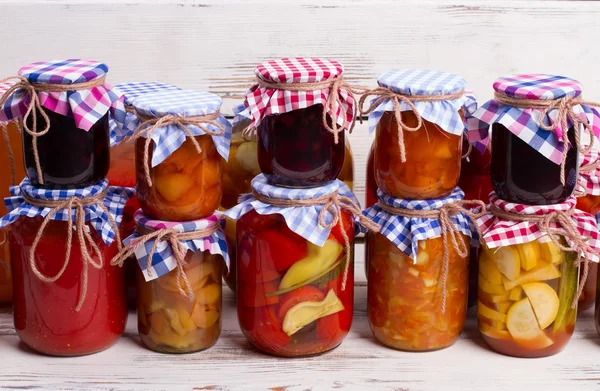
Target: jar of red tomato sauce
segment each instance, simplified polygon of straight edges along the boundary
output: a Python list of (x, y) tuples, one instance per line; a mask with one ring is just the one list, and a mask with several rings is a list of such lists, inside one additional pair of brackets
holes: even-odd
[[(278, 356), (292, 357), (313, 355), (326, 352), (338, 346), (347, 334), (352, 323), (354, 274), (353, 267), (354, 218), (350, 210), (342, 209), (335, 225), (331, 227), (333, 216), (324, 212), (325, 221), (319, 221), (319, 213), (329, 196), (348, 197), (356, 202), (355, 198), (343, 182), (335, 181), (323, 186), (305, 190), (292, 190), (269, 184), (265, 175), (259, 175), (252, 181), (253, 193), (245, 196), (240, 204), (226, 212), (227, 216), (237, 220), (237, 301), (238, 317), (242, 331), (250, 343), (261, 351)], [(317, 200), (315, 205), (305, 205), (311, 200)], [(302, 201), (297, 206), (290, 206), (295, 201)]]
[(182, 90), (178, 91), (162, 91), (144, 94), (133, 100), (134, 108), (139, 119), (139, 128), (132, 137), (136, 140), (136, 158), (137, 196), (144, 214), (153, 219), (171, 221), (187, 221), (196, 220), (211, 215), (220, 205), (223, 188), (222, 176), (224, 164), (228, 157), (231, 137), (231, 124), (218, 112), (223, 101), (217, 96), (211, 93)]
[(379, 88), (367, 92), (362, 99), (373, 94), (375, 98), (368, 109), (370, 131), (376, 130), (374, 149), (374, 163), (375, 177), (378, 186), (384, 193), (397, 198), (416, 199), (435, 199), (449, 195), (457, 185), (460, 173), (462, 152), (462, 137), (465, 127), (463, 120), (465, 107), (470, 105), (474, 98), (471, 94), (464, 91), (466, 82), (460, 76), (434, 71), (412, 70), (402, 70), (385, 73), (378, 78)]
[[(582, 89), (578, 81), (562, 76), (538, 74), (527, 74), (498, 78), (493, 85), (495, 97), (481, 106), (473, 115), (473, 119), (469, 121), (469, 138), (481, 150), (491, 141), (493, 150), (491, 162), (491, 178), (493, 187), (498, 197), (509, 202), (532, 205), (550, 205), (565, 202), (572, 194), (577, 183), (579, 146), (575, 133), (584, 130), (583, 121), (580, 117), (576, 117), (578, 122), (574, 123), (565, 110), (572, 110), (579, 114), (584, 114), (591, 126), (597, 128), (600, 124), (600, 117), (595, 109), (579, 102)], [(559, 106), (561, 112), (569, 118), (567, 122), (557, 121)]]
[[(8, 198), (9, 213), (0, 220), (0, 226), (8, 229), (14, 288), (14, 314), (15, 328), (20, 339), (31, 348), (41, 353), (57, 356), (74, 356), (94, 353), (110, 347), (124, 331), (127, 315), (124, 277), (121, 269), (110, 265), (110, 261), (117, 253), (117, 228), (108, 217), (109, 212), (116, 224), (120, 222), (123, 206), (131, 193), (125, 189), (109, 188), (106, 180), (90, 187), (56, 191), (33, 187), (30, 180), (26, 178), (19, 187), (11, 187), (12, 197)], [(68, 212), (57, 204), (78, 196), (83, 204), (73, 211), (74, 218), (83, 213), (85, 222), (69, 224)], [(39, 201), (57, 203), (55, 214), (51, 206), (40, 206)], [(72, 242), (70, 248), (65, 246), (72, 231)], [(82, 235), (86, 243), (79, 242)]]
[(434, 211), (452, 208), (463, 199), (464, 193), (457, 187), (448, 197), (435, 200), (407, 200), (390, 197), (379, 191), (379, 203), (366, 210), (365, 215), (382, 226), (381, 232), (369, 233), (367, 237), (368, 283), (367, 301), (369, 322), (375, 338), (388, 347), (409, 351), (428, 351), (441, 349), (452, 345), (460, 336), (466, 319), (468, 279), (469, 245), (472, 235), (468, 217), (460, 211), (449, 213), (451, 225), (443, 235), (439, 217), (416, 217), (414, 211)]
[(336, 61), (316, 58), (283, 58), (266, 62), (257, 66), (255, 73), (258, 82), (247, 92), (244, 103), (245, 109), (238, 112), (233, 122), (238, 122), (240, 118), (251, 118), (248, 133), (256, 132), (258, 145), (258, 159), (261, 170), (272, 184), (301, 188), (318, 186), (335, 180), (343, 169), (346, 152), (345, 131), (350, 129), (354, 123), (355, 102), (349, 87), (345, 83), (342, 78), (344, 67)]
[[(104, 82), (109, 68), (104, 64), (96, 61), (71, 59), (62, 61), (37, 62), (26, 65), (19, 70), (16, 89), (9, 89), (0, 101), (7, 99), (3, 104), (3, 119), (22, 118), (24, 125), (22, 135), (24, 150), (24, 159), (27, 175), (34, 185), (70, 187), (83, 187), (92, 185), (105, 178), (109, 168), (109, 110), (120, 122), (125, 114), (121, 95)], [(31, 93), (37, 94), (40, 103), (30, 98)]]

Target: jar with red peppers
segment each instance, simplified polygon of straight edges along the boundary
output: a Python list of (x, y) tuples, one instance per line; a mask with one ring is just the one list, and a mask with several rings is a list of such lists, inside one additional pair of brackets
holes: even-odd
[(136, 140), (136, 158), (137, 196), (144, 214), (153, 219), (171, 221), (188, 221), (200, 219), (210, 215), (217, 209), (220, 203), (223, 189), (223, 168), (229, 154), (231, 134), (231, 124), (218, 112), (223, 101), (217, 95), (203, 92), (176, 90), (155, 92), (141, 95), (133, 100), (133, 105), (139, 120), (139, 127), (132, 137)]
[[(18, 73), (20, 77), (12, 89), (7, 90), (0, 101), (3, 102), (3, 116), (11, 116), (3, 119), (22, 118), (24, 125), (22, 135), (26, 173), (34, 185), (70, 187), (69, 188), (90, 186), (104, 179), (109, 169), (109, 110), (120, 122), (125, 114), (121, 95), (104, 82), (109, 68), (104, 64), (96, 61), (70, 59), (72, 60), (39, 62), (29, 64), (21, 68)], [(32, 100), (29, 96), (33, 93), (37, 94), (39, 100)]]
[[(12, 197), (8, 198), (9, 213), (0, 220), (0, 226), (8, 230), (14, 289), (14, 314), (15, 328), (20, 339), (31, 348), (41, 353), (56, 356), (75, 356), (93, 353), (106, 349), (116, 342), (124, 330), (127, 317), (127, 309), (123, 271), (119, 268), (111, 266), (110, 261), (117, 253), (116, 233), (118, 229), (111, 220), (119, 224), (124, 203), (132, 193), (125, 189), (109, 188), (107, 179), (91, 187), (62, 190), (59, 196), (55, 192), (32, 186), (30, 180), (26, 178), (19, 187), (11, 188)], [(74, 218), (81, 216), (81, 221), (70, 223), (66, 207), (73, 197), (79, 197), (84, 204), (73, 209)], [(64, 249), (69, 237), (73, 237), (71, 247)], [(79, 241), (83, 236), (85, 243)]]
[[(319, 212), (332, 194), (338, 194), (336, 202), (347, 197), (356, 200), (343, 181), (335, 181), (323, 186), (304, 191), (292, 190), (271, 185), (263, 174), (252, 180), (253, 193), (244, 197), (240, 204), (226, 212), (227, 216), (237, 220), (237, 238), (238, 242), (237, 299), (238, 319), (244, 335), (253, 346), (266, 353), (287, 357), (307, 356), (326, 352), (338, 346), (349, 331), (352, 322), (354, 273), (353, 266), (354, 221), (353, 214), (359, 212), (342, 208), (337, 217), (337, 224), (331, 227), (334, 216), (325, 212), (319, 220)], [(295, 206), (290, 205), (299, 200), (303, 202)], [(304, 205), (314, 199), (315, 205)]]
[(449, 195), (458, 184), (461, 165), (462, 149), (462, 137), (465, 127), (463, 120), (465, 115), (464, 110), (475, 100), (471, 94), (464, 91), (466, 82), (460, 76), (434, 71), (412, 70), (402, 70), (385, 73), (378, 78), (379, 88), (367, 92), (362, 97), (375, 96), (368, 110), (370, 131), (376, 130), (374, 149), (374, 163), (375, 177), (378, 186), (384, 193), (398, 198), (415, 199), (435, 199)]
[(257, 82), (246, 94), (244, 108), (237, 113), (234, 122), (241, 118), (252, 118), (247, 133), (255, 132), (257, 137), (259, 169), (267, 176), (270, 183), (287, 187), (305, 188), (319, 186), (335, 180), (343, 169), (346, 151), (345, 131), (350, 129), (353, 124), (355, 111), (355, 104), (352, 93), (342, 77), (344, 67), (336, 61), (316, 58), (283, 58), (258, 65), (255, 71)]

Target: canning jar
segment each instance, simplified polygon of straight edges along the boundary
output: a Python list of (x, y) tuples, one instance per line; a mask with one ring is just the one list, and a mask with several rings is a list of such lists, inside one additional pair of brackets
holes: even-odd
[(345, 152), (344, 163), (338, 177), (339, 180), (344, 182), (348, 187), (352, 191), (354, 191), (354, 162), (353, 155), (349, 140), (347, 140), (345, 144)]
[[(255, 73), (258, 83), (247, 92), (243, 109), (236, 113), (236, 122), (241, 118), (252, 118), (248, 130), (257, 134), (258, 148), (258, 159), (261, 171), (266, 175), (270, 183), (288, 187), (315, 187), (335, 180), (343, 169), (345, 152), (345, 130), (349, 130), (354, 124), (354, 100), (351, 88), (342, 80), (344, 67), (336, 61), (314, 58), (285, 58), (266, 62), (257, 66)], [(305, 91), (313, 86), (314, 90)]]
[(374, 164), (374, 148), (375, 144), (373, 143), (370, 150), (367, 161), (366, 176), (366, 208), (370, 207), (377, 202), (377, 183), (375, 179)]
[[(25, 167), (27, 175), (35, 185), (67, 187), (71, 188), (89, 186), (105, 178), (109, 168), (109, 128), (108, 121), (109, 111), (122, 113), (115, 116), (121, 118), (124, 110), (121, 96), (104, 82), (109, 68), (104, 64), (95, 61), (81, 60), (67, 60), (33, 63), (22, 67), (18, 73), (20, 78), (15, 85), (16, 90), (8, 90), (3, 98), (13, 97), (4, 103), (4, 117), (10, 113), (11, 118), (23, 118), (24, 128), (22, 135)], [(37, 94), (39, 101), (29, 98), (32, 93)]]
[[(378, 78), (379, 87), (364, 94), (360, 101), (365, 101), (367, 96), (376, 96), (369, 108), (363, 113), (369, 113), (369, 125), (371, 130), (376, 129), (374, 149), (374, 168), (377, 185), (384, 193), (397, 198), (416, 199), (432, 199), (444, 197), (450, 194), (457, 185), (460, 173), (462, 152), (462, 136), (465, 127), (463, 110), (474, 98), (471, 94), (464, 92), (465, 82), (462, 78), (456, 75), (433, 71), (404, 70), (385, 73)], [(438, 83), (431, 83), (431, 80), (443, 80)]]
[(231, 124), (218, 112), (222, 101), (218, 96), (207, 93), (181, 90), (155, 92), (142, 95), (134, 99), (133, 104), (140, 120), (140, 127), (132, 137), (136, 139), (136, 162), (137, 196), (142, 209), (147, 216), (157, 220), (178, 221), (187, 221), (199, 219), (211, 215), (219, 206), (223, 189), (222, 177), (224, 164), (229, 154), (229, 143), (231, 136)]

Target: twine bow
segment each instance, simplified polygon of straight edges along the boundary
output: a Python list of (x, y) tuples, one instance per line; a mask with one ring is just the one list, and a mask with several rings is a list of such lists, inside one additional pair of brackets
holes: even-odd
[[(576, 252), (577, 258), (574, 262), (574, 266), (578, 267), (583, 263), (584, 267), (582, 276), (578, 288), (577, 293), (571, 306), (575, 308), (584, 288), (589, 272), (589, 261), (587, 258), (592, 254), (600, 256), (588, 243), (590, 238), (582, 236), (572, 218), (575, 208), (570, 209), (567, 211), (555, 211), (545, 215), (524, 215), (505, 211), (500, 209), (492, 204), (490, 210), (493, 215), (508, 220), (534, 223), (539, 227), (540, 231), (547, 235), (554, 244), (563, 251), (570, 252)], [(564, 246), (561, 240), (562, 236), (572, 242), (572, 245)], [(550, 228), (553, 221), (561, 227), (559, 228)]]
[[(20, 76), (13, 76), (0, 80), (1, 83), (11, 80), (16, 80), (16, 82), (8, 88), (0, 98), (0, 108), (2, 108), (8, 99), (17, 91), (21, 91), (28, 97), (29, 101), (26, 111), (22, 118), (23, 128), (32, 138), (32, 147), (36, 169), (37, 176), (39, 184), (44, 184), (37, 143), (37, 138), (47, 134), (50, 128), (50, 121), (48, 116), (45, 112), (38, 96), (37, 92), (61, 92), (83, 90), (90, 89), (97, 86), (104, 85), (105, 80), (105, 76), (87, 82), (70, 84), (30, 83), (28, 79)], [(44, 127), (40, 130), (38, 130), (37, 118), (38, 114), (42, 117), (45, 123)], [(32, 118), (32, 128), (29, 128), (28, 121), (30, 115)]]
[(154, 231), (138, 226), (138, 232), (142, 232), (143, 235), (130, 241), (127, 246), (123, 248), (111, 262), (111, 265), (115, 265), (122, 266), (124, 261), (135, 253), (136, 250), (143, 246), (150, 240), (155, 240), (147, 256), (147, 262), (146, 269), (149, 275), (152, 276), (152, 261), (159, 242), (166, 242), (170, 245), (173, 256), (177, 264), (176, 273), (177, 286), (180, 293), (190, 300), (194, 300), (194, 295), (193, 288), (185, 272), (185, 268), (188, 264), (185, 259), (187, 251), (181, 242), (187, 240), (201, 239), (209, 236), (216, 232), (219, 228), (219, 223), (211, 227), (190, 232), (180, 232), (171, 228), (159, 229)]
[[(104, 264), (101, 250), (95, 242), (86, 226), (84, 208), (94, 205), (99, 206), (107, 215), (114, 233), (118, 248), (121, 249), (121, 243), (119, 231), (115, 221), (103, 202), (108, 190), (94, 196), (81, 198), (77, 197), (72, 197), (66, 200), (45, 200), (33, 198), (23, 194), (24, 200), (29, 204), (37, 207), (54, 208), (45, 217), (37, 232), (36, 236), (31, 246), (29, 257), (30, 266), (36, 276), (44, 282), (49, 283), (57, 281), (65, 272), (69, 264), (72, 246), (73, 231), (75, 231), (78, 237), (83, 267), (81, 291), (75, 311), (80, 311), (87, 293), (88, 281), (88, 269), (90, 265), (94, 268), (100, 270)], [(47, 276), (38, 269), (35, 255), (37, 247), (47, 225), (56, 213), (66, 209), (68, 213), (66, 251), (64, 262), (58, 273), (53, 276)], [(88, 248), (92, 249), (97, 261), (95, 261)], [(75, 226), (73, 222), (73, 213), (75, 217)]]
[[(409, 95), (398, 93), (388, 88), (380, 86), (374, 89), (364, 91), (361, 96), (359, 102), (359, 112), (362, 117), (370, 114), (384, 101), (389, 100), (393, 103), (394, 109), (394, 116), (397, 124), (398, 134), (398, 141), (400, 152), (401, 161), (406, 163), (406, 151), (404, 141), (404, 131), (413, 132), (419, 130), (423, 125), (423, 118), (414, 104), (416, 102), (434, 102), (458, 99), (465, 94), (462, 90), (452, 94), (438, 95)], [(400, 104), (401, 102), (405, 103), (411, 110), (417, 119), (417, 123), (415, 127), (408, 126), (402, 119)], [(367, 109), (363, 108), (365, 100), (370, 96), (376, 96)]]
[[(152, 136), (155, 131), (166, 126), (175, 125), (181, 129), (189, 138), (192, 142), (198, 153), (202, 153), (202, 150), (193, 133), (188, 129), (188, 125), (192, 125), (198, 127), (206, 134), (212, 136), (221, 136), (225, 133), (225, 128), (215, 120), (221, 115), (219, 109), (213, 113), (201, 116), (196, 116), (184, 117), (177, 115), (169, 114), (159, 117), (151, 117), (143, 114), (136, 110), (133, 111), (142, 122), (130, 137), (130, 141), (135, 140), (141, 137), (146, 137), (144, 148), (144, 173), (147, 184), (151, 187), (152, 183), (150, 172), (149, 152), (152, 140)], [(212, 126), (217, 127), (218, 131), (209, 130), (208, 126)]]
[[(360, 224), (372, 231), (378, 232), (381, 227), (377, 224), (362, 214), (361, 210), (357, 203), (348, 197), (339, 195), (337, 191), (331, 194), (304, 200), (294, 200), (274, 198), (261, 194), (253, 190), (252, 194), (258, 201), (278, 207), (299, 207), (323, 205), (319, 213), (318, 218), (319, 225), (325, 229), (330, 229), (340, 223), (340, 230), (345, 243), (346, 256), (348, 260), (345, 265), (344, 273), (342, 283), (342, 290), (346, 289), (348, 275), (350, 263), (351, 250), (352, 246), (349, 238), (342, 221), (341, 211), (346, 210), (359, 219)], [(327, 223), (327, 212), (332, 216), (331, 222)]]
[[(436, 210), (419, 210), (398, 208), (385, 203), (380, 200), (378, 204), (383, 210), (394, 215), (412, 218), (429, 218), (436, 219), (440, 222), (441, 233), (443, 244), (443, 263), (441, 280), (442, 286), (442, 296), (441, 309), (444, 314), (446, 310), (447, 292), (447, 282), (449, 271), (449, 240), (451, 240), (454, 249), (460, 257), (468, 257), (469, 253), (469, 247), (459, 237), (460, 232), (452, 221), (451, 217), (461, 213), (465, 215), (474, 223), (475, 229), (479, 235), (480, 241), (483, 236), (475, 221), (486, 213), (486, 207), (484, 202), (479, 200), (461, 200), (443, 205), (442, 207)], [(475, 213), (470, 210), (479, 207), (479, 212)]]

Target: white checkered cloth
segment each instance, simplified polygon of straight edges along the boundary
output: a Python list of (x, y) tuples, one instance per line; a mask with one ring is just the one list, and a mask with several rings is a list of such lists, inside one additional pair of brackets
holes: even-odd
[[(441, 229), (439, 219), (429, 218), (416, 218), (394, 215), (384, 210), (377, 203), (363, 211), (364, 215), (381, 226), (379, 233), (386, 237), (399, 249), (414, 261), (418, 258), (418, 241), (434, 238), (441, 237)], [(399, 199), (389, 196), (378, 190), (377, 198), (389, 206), (410, 210), (436, 210), (447, 204), (459, 201), (464, 199), (464, 192), (457, 186), (450, 195), (442, 199), (420, 200)], [(449, 217), (458, 232), (472, 238), (477, 238), (477, 233), (470, 219), (463, 213), (459, 213)]]
[[(150, 271), (147, 269), (148, 256), (156, 240), (149, 240), (134, 252), (139, 266), (147, 282), (160, 277), (175, 269), (178, 265), (172, 253), (172, 249), (169, 243), (165, 241), (160, 241), (153, 255)], [(194, 231), (213, 227), (216, 225), (222, 225), (223, 222), (216, 213), (203, 219), (193, 221), (181, 222), (170, 222), (151, 219), (145, 216), (140, 208), (135, 214), (134, 218), (137, 224), (149, 230), (168, 229), (173, 229), (181, 233)], [(221, 228), (211, 235), (202, 239), (184, 240), (181, 243), (186, 252), (189, 251), (195, 253), (199, 251), (207, 251), (211, 254), (217, 254), (222, 256), (227, 267), (230, 268), (230, 259), (225, 234)], [(124, 245), (141, 236), (136, 232), (124, 240)]]
[[(11, 186), (10, 191), (12, 196), (4, 199), (9, 213), (0, 219), (0, 228), (5, 227), (23, 216), (31, 217), (40, 216), (45, 217), (54, 209), (34, 206), (26, 202), (20, 194), (25, 194), (32, 198), (44, 200), (65, 200), (75, 197), (83, 198), (98, 195), (108, 188), (107, 194), (103, 203), (118, 226), (121, 222), (123, 209), (126, 203), (135, 193), (133, 188), (109, 186), (106, 179), (94, 185), (82, 188), (66, 189), (50, 189), (34, 187), (26, 177), (19, 186)], [(109, 245), (114, 241), (115, 233), (107, 215), (98, 205), (84, 206), (85, 216), (85, 221), (90, 223), (101, 236), (104, 242)], [(64, 209), (54, 214), (51, 219), (59, 221), (68, 221), (68, 210)], [(72, 218), (75, 223), (76, 216), (74, 213)]]
[[(212, 114), (219, 110), (222, 104), (222, 99), (216, 95), (210, 93), (185, 90), (169, 90), (143, 94), (133, 99), (132, 105), (141, 114), (152, 117), (161, 117), (169, 114), (184, 117), (201, 116)], [(166, 159), (186, 141), (187, 133), (176, 125), (167, 125), (154, 132), (151, 137), (154, 142), (154, 148), (151, 165), (155, 167)], [(225, 133), (221, 136), (211, 136), (218, 152), (224, 159), (228, 160), (232, 130), (231, 124), (222, 114), (215, 121), (225, 129)], [(198, 126), (188, 125), (187, 129), (195, 136), (206, 134)], [(138, 117), (132, 123), (137, 128), (141, 123)], [(214, 126), (206, 124), (207, 128), (213, 131), (220, 131)]]
[[(465, 91), (463, 96), (457, 99), (431, 102), (414, 102), (415, 107), (423, 119), (436, 124), (445, 131), (454, 135), (459, 135), (465, 131), (466, 125), (460, 115), (463, 108), (467, 117), (477, 109), (477, 101), (473, 92), (465, 90), (466, 83), (464, 79), (454, 74), (427, 70), (398, 70), (385, 73), (378, 78), (379, 86), (387, 88), (397, 93), (405, 95), (447, 95), (456, 93), (460, 91)], [(390, 99), (386, 99), (369, 114), (368, 120), (370, 133), (375, 130), (381, 118), (386, 111), (394, 111), (394, 104)], [(400, 102), (400, 111), (412, 111), (411, 107), (404, 102)]]
[[(264, 203), (255, 199), (252, 194), (243, 194), (239, 200), (239, 204), (224, 213), (224, 215), (236, 221), (249, 211), (254, 210), (261, 215), (279, 214), (284, 218), (286, 223), (291, 230), (317, 246), (323, 246), (331, 231), (331, 228), (324, 228), (319, 223), (319, 214), (324, 205), (296, 207), (279, 207)], [(344, 182), (337, 180), (319, 187), (298, 189), (280, 187), (269, 184), (263, 173), (252, 179), (252, 188), (259, 194), (273, 198), (293, 200), (308, 200), (332, 194), (336, 192), (341, 196), (350, 197), (358, 206), (358, 201), (355, 196)], [(333, 220), (331, 214), (325, 214), (326, 222), (329, 223)], [(355, 217), (355, 226), (359, 223)]]

